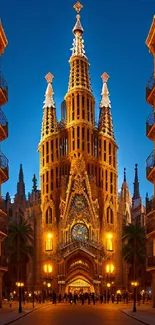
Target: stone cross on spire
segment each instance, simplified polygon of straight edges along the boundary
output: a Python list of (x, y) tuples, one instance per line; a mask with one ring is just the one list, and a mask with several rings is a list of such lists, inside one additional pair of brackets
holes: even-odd
[(52, 87), (52, 83), (54, 76), (49, 72), (45, 77), (46, 80), (48, 84), (47, 87), (45, 95), (45, 99), (43, 108), (47, 107), (51, 108), (49, 107), (54, 107), (55, 109), (55, 103), (53, 98), (54, 92)]

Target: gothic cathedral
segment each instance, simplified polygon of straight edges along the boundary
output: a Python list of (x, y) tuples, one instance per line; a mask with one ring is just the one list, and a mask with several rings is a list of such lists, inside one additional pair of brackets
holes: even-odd
[(95, 100), (91, 86), (89, 71), (89, 62), (84, 49), (83, 30), (79, 14), (83, 6), (78, 2), (73, 6), (77, 13), (75, 25), (73, 29), (74, 38), (71, 57), (69, 61), (70, 67), (68, 90), (62, 104), (62, 118), (60, 122), (57, 121), (53, 87), (52, 85), (53, 77), (51, 73), (46, 74), (47, 87), (44, 100), (41, 139), (39, 144), (40, 162), (41, 197), (41, 216), (37, 238), (36, 251), (36, 277), (37, 285), (41, 287), (48, 281), (53, 290), (63, 293), (79, 289), (100, 293), (107, 285), (117, 288), (122, 287), (121, 227), (122, 223), (121, 217), (118, 211), (118, 193), (117, 180), (118, 176), (117, 165), (117, 146), (114, 135), (109, 94), (107, 83), (109, 78), (108, 74), (104, 72), (101, 76), (103, 83), (100, 106), (99, 122), (95, 124)]

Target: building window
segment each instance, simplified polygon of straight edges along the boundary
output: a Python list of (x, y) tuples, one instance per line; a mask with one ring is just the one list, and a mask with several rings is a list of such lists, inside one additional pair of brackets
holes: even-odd
[(109, 143), (109, 162), (110, 166), (112, 162), (111, 149), (111, 143)]
[(85, 129), (86, 128), (82, 127), (82, 151), (84, 151), (84, 139), (85, 141), (84, 137), (85, 133)]
[(59, 171), (57, 166), (56, 168), (56, 188), (60, 187), (59, 186)]
[(53, 191), (53, 169), (51, 169), (51, 191)]
[(104, 140), (104, 160), (106, 163), (106, 140)]
[(74, 94), (72, 97), (72, 120), (74, 120)]
[(87, 150), (89, 154), (90, 152), (90, 132), (88, 128), (87, 130)]
[(85, 115), (84, 102), (84, 96), (82, 96), (82, 119), (85, 119)]
[(48, 251), (52, 251), (53, 249), (53, 241), (52, 234), (48, 234), (47, 237), (45, 244), (45, 250)]
[(57, 137), (56, 139), (56, 157), (58, 160), (59, 156), (59, 142)]
[(107, 209), (107, 223), (109, 223), (113, 224), (113, 220), (114, 222), (113, 217), (113, 211), (109, 206)]
[(113, 194), (113, 174), (114, 173), (110, 172), (110, 193)]
[(106, 169), (105, 174), (105, 180), (106, 183), (105, 186), (106, 184), (105, 188), (107, 192), (108, 190), (108, 171)]
[(89, 102), (89, 98), (87, 98), (87, 120), (90, 121), (90, 115)]
[(53, 162), (54, 161), (53, 148), (53, 140), (51, 140), (51, 161)]
[(80, 127), (78, 125), (77, 130), (77, 149), (80, 149)]
[(76, 149), (75, 148), (75, 131), (73, 126), (72, 131), (72, 150)]
[(80, 103), (79, 98), (79, 93), (77, 96), (77, 118), (78, 120), (80, 116), (80, 112), (79, 101)]
[(106, 247), (107, 251), (113, 251), (113, 245), (112, 234), (108, 233), (110, 234), (107, 234), (107, 243)]
[(52, 209), (53, 208), (49, 207), (48, 208), (46, 211), (46, 224), (52, 224)]

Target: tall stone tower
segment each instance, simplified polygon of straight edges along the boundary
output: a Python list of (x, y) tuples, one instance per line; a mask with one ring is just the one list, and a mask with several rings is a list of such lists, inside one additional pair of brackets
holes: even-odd
[(103, 73), (101, 77), (103, 82), (98, 125), (95, 124), (95, 99), (92, 91), (89, 70), (89, 62), (84, 49), (83, 30), (79, 14), (83, 6), (78, 2), (73, 6), (77, 13), (75, 25), (73, 29), (74, 36), (71, 56), (69, 61), (70, 71), (68, 89), (61, 108), (62, 114), (62, 120), (58, 122), (56, 116), (56, 106), (53, 97), (54, 93), (52, 85), (53, 77), (51, 73), (46, 74), (47, 86), (44, 104), (41, 137), (39, 145), (40, 161), (41, 198), (42, 220), (42, 245), (40, 253), (40, 284), (49, 282), (53, 289), (60, 292), (78, 290), (89, 290), (98, 292), (106, 287), (107, 281), (113, 286), (118, 287), (122, 284), (121, 261), (121, 254), (120, 223), (117, 212), (118, 197), (117, 192), (117, 146), (114, 135), (111, 111), (111, 106), (107, 84), (109, 77), (107, 73)]

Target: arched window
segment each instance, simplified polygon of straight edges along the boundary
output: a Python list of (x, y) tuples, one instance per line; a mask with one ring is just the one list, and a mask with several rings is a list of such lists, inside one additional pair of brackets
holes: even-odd
[(48, 208), (46, 211), (46, 224), (48, 224)]
[(114, 220), (113, 214), (113, 210), (109, 207), (108, 206), (106, 215), (107, 219), (107, 223), (109, 223), (113, 224)]
[(114, 210), (110, 209), (110, 221), (112, 225), (113, 223), (113, 211)]
[(50, 207), (49, 206), (48, 211), (49, 223), (52, 223), (52, 208)]
[(46, 211), (46, 224), (51, 224), (52, 222), (52, 209), (53, 208), (49, 207), (48, 208)]

